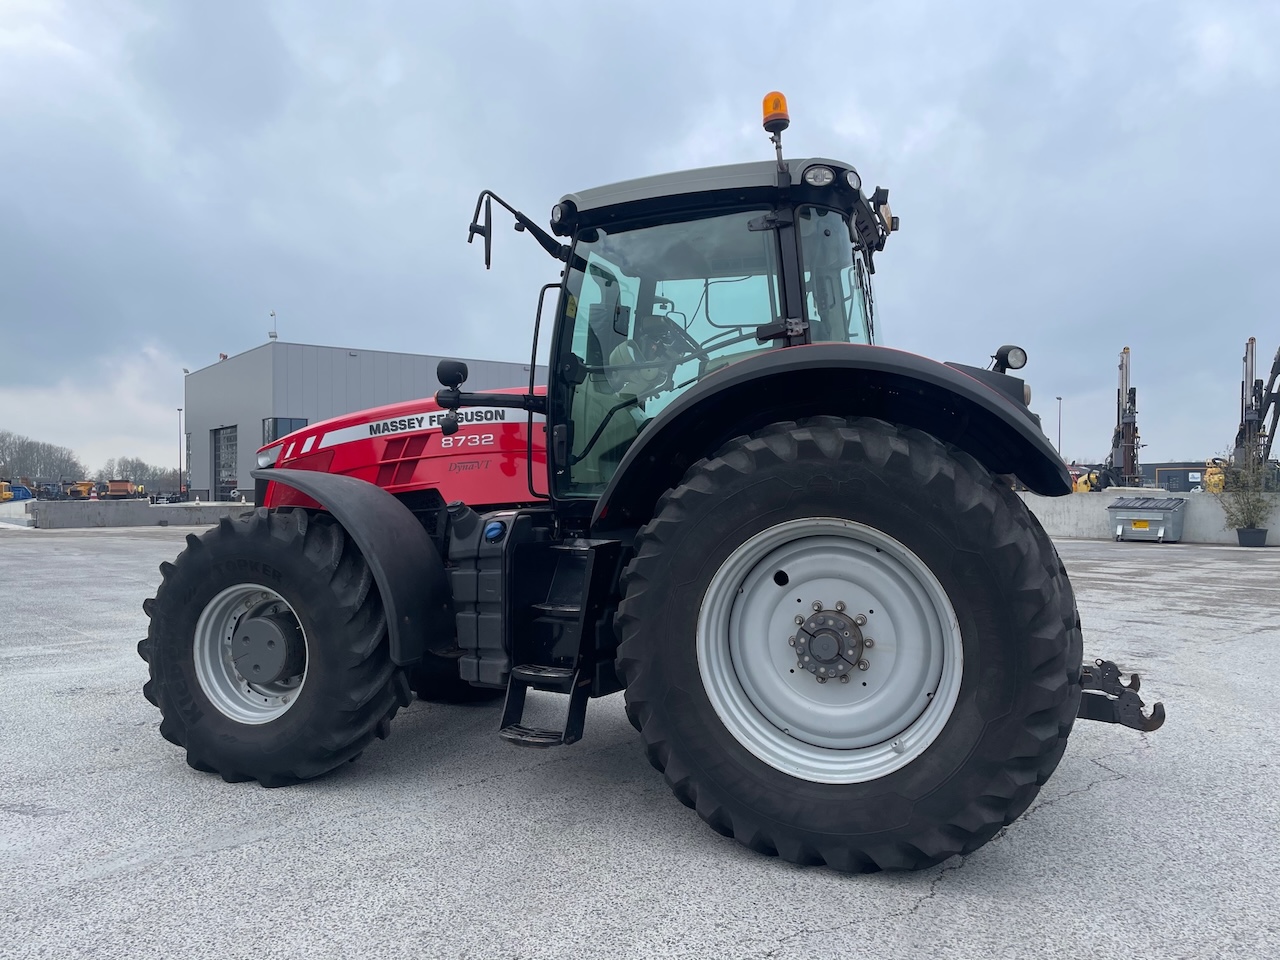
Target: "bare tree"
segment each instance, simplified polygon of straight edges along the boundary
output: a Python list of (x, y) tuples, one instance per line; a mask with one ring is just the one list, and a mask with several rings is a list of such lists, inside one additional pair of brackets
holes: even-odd
[(7, 431), (0, 431), (0, 459), (4, 476), (14, 478), (25, 477), (34, 481), (40, 480), (83, 479), (89, 472), (73, 451), (68, 448), (42, 442)]

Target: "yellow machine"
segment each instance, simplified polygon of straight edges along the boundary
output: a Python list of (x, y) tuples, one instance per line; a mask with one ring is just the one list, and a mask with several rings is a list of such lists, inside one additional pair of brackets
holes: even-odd
[(0, 481), (0, 502), (8, 501), (13, 499), (13, 494), (10, 483), (5, 481)]
[(1221, 493), (1224, 488), (1226, 467), (1228, 462), (1220, 458), (1212, 458), (1206, 462), (1202, 483), (1203, 491), (1210, 493)]
[(1094, 470), (1083, 473), (1076, 477), (1073, 483), (1073, 492), (1085, 493), (1092, 492), (1102, 489), (1100, 482), (1098, 471)]

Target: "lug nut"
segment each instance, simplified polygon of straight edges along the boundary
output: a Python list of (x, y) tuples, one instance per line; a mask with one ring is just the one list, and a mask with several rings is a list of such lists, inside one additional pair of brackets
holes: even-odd
[(837, 601), (835, 605), (836, 612), (843, 612), (846, 608), (846, 604), (842, 601)]
[(804, 618), (798, 614), (794, 619), (794, 622), (798, 625), (802, 625), (804, 622)]
[(823, 608), (821, 601), (814, 601), (812, 604), (812, 609), (815, 611), (821, 611)]
[(864, 671), (868, 670), (870, 665), (866, 659), (860, 659), (857, 664), (858, 669)]
[(789, 638), (789, 644), (793, 646), (795, 646), (797, 641), (796, 637), (794, 636), (793, 636)]
[(827, 682), (827, 678), (824, 676), (820, 676), (816, 678), (818, 682), (824, 684)]
[(867, 623), (867, 618), (864, 614), (859, 614), (854, 617), (854, 623), (860, 627)]
[(849, 683), (849, 676), (846, 674), (840, 677), (841, 683)]
[(874, 647), (875, 643), (874, 639), (868, 638), (864, 638), (864, 647), (868, 649)]

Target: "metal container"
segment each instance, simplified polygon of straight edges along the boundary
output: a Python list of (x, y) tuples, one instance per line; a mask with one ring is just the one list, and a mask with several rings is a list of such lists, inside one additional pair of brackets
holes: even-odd
[(1181, 539), (1185, 514), (1186, 500), (1181, 498), (1119, 497), (1108, 506), (1108, 517), (1115, 541), (1136, 540), (1162, 542), (1176, 542)]

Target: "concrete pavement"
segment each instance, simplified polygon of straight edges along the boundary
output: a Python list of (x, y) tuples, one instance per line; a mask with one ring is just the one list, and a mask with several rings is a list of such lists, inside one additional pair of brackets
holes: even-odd
[[(159, 714), (139, 693), (147, 670), (133, 649), (146, 628), (140, 605), (158, 583), (157, 564), (181, 550), (183, 530), (26, 531), (0, 529), (0, 956), (189, 957), (804, 957), (1272, 957), (1280, 955), (1280, 755), (1274, 700), (1280, 665), (1280, 550), (1074, 541), (1060, 543), (1085, 622), (1086, 656), (1105, 656), (1143, 674), (1145, 699), (1164, 699), (1170, 720), (1152, 735), (1081, 721), (1059, 768), (1029, 812), (980, 852), (921, 873), (847, 876), (767, 859), (715, 834), (674, 798), (645, 758), (618, 696), (590, 704), (585, 740), (572, 747), (528, 752), (498, 741), (498, 707), (415, 705), (395, 719), (391, 738), (326, 779), (278, 791), (195, 773), (157, 731)], [(550, 721), (560, 702), (544, 696), (536, 705)]]

